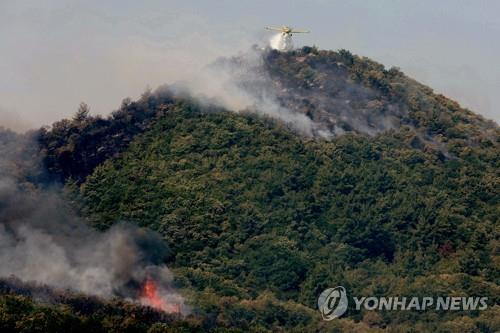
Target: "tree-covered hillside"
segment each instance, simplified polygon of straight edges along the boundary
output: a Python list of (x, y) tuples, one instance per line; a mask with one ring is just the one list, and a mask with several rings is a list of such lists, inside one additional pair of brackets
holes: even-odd
[[(291, 301), (314, 309), (317, 296), (326, 287), (339, 283), (358, 295), (431, 293), (435, 295), (459, 291), (468, 295), (479, 292), (496, 302), (498, 295), (498, 257), (494, 254), (498, 243), (498, 172), (495, 149), (471, 149), (468, 158), (448, 160), (438, 151), (423, 151), (412, 148), (410, 144), (415, 134), (410, 131), (390, 133), (373, 138), (347, 135), (331, 142), (306, 142), (281, 128), (272, 126), (258, 119), (227, 113), (202, 113), (181, 103), (166, 114), (151, 130), (137, 138), (123, 155), (98, 167), (78, 191), (84, 215), (101, 228), (122, 220), (132, 221), (160, 232), (173, 249), (175, 257), (169, 265), (174, 268), (181, 287), (198, 291), (196, 304), (208, 297), (226, 297), (233, 306), (267, 295), (278, 301)], [(398, 318), (405, 314), (390, 314), (377, 320), (377, 325), (426, 318), (432, 320), (433, 313), (411, 318)], [(238, 316), (224, 314), (232, 325), (252, 325)], [(227, 305), (218, 302), (219, 309), (204, 309), (210, 313), (227, 312)], [(361, 319), (363, 315), (352, 312), (354, 318)]]
[[(291, 53), (264, 52), (264, 70), (269, 76), (280, 101), (286, 107), (305, 114), (335, 134), (330, 140), (300, 137), (278, 121), (247, 113), (236, 113), (202, 105), (163, 90), (143, 96), (138, 102), (126, 101), (118, 112), (106, 119), (86, 115), (57, 123), (40, 133), (40, 142), (50, 173), (64, 179), (75, 206), (96, 228), (106, 228), (119, 221), (127, 221), (159, 231), (174, 253), (167, 265), (173, 270), (177, 285), (191, 302), (195, 316), (202, 318), (204, 328), (237, 327), (244, 331), (323, 332), (494, 332), (499, 330), (500, 269), (498, 220), (500, 215), (499, 134), (498, 127), (400, 73), (345, 51), (335, 52), (306, 48)], [(315, 305), (321, 290), (342, 284), (352, 295), (451, 296), (489, 296), (489, 310), (467, 312), (355, 311), (352, 304), (344, 318), (324, 323)], [(343, 100), (350, 100), (350, 107), (341, 106)]]

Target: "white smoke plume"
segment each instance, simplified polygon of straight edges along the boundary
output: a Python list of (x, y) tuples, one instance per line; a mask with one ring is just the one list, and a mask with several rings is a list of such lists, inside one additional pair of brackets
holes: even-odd
[(284, 34), (280, 33), (273, 36), (272, 36), (269, 42), (270, 47), (275, 50), (284, 51), (288, 51), (293, 49), (293, 42), (291, 36)]
[(203, 103), (216, 104), (234, 112), (249, 111), (268, 116), (281, 121), (301, 134), (310, 137), (319, 134), (318, 126), (309, 118), (305, 114), (291, 110), (285, 107), (278, 101), (272, 81), (264, 67), (264, 56), (268, 49), (264, 49), (254, 46), (253, 48), (232, 58), (220, 58), (213, 63), (204, 67), (199, 71), (168, 87), (169, 89), (179, 93), (186, 93)]
[[(159, 235), (151, 231), (124, 223), (116, 225), (103, 233), (91, 228), (80, 218), (73, 211), (60, 195), (58, 188), (45, 188), (46, 184), (33, 184), (25, 179), (41, 177), (36, 174), (37, 163), (33, 156), (35, 144), (26, 136), (17, 135), (6, 131), (0, 131), (0, 278), (16, 277), (24, 281), (40, 283), (59, 289), (76, 291), (107, 298), (116, 297), (124, 297), (169, 312), (188, 312), (181, 295), (172, 288), (173, 277), (165, 263), (171, 251)], [(153, 281), (157, 290), (154, 294), (147, 294), (144, 285), (149, 281)], [(159, 298), (152, 304), (149, 299), (153, 297)]]

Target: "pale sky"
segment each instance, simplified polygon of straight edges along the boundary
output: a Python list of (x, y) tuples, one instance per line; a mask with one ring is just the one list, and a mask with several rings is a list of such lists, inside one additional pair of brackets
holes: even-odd
[(294, 36), (296, 45), (315, 45), (321, 49), (348, 49), (353, 53), (369, 57), (389, 67), (396, 66), (409, 75), (490, 119), (500, 122), (500, 67), (497, 62), (500, 57), (500, 1), (492, 0), (364, 0), (337, 1), (333, 0), (282, 1), (188, 0), (133, 1), (129, 0), (0, 0), (0, 124), (24, 129), (31, 126), (39, 126), (73, 115), (81, 101), (88, 103), (93, 113), (105, 114), (118, 108), (124, 97), (137, 98), (149, 84), (152, 89), (163, 83), (171, 83), (194, 71), (219, 56), (232, 55), (256, 43), (263, 45), (270, 36), (262, 27), (285, 25), (312, 30), (311, 34)]

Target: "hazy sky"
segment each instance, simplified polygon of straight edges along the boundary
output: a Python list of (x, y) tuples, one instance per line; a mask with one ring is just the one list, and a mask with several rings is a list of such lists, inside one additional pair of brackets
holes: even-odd
[(488, 118), (500, 121), (500, 67), (497, 62), (500, 57), (500, 1), (494, 0), (368, 0), (360, 1), (312, 0), (302, 1), (168, 0), (146, 1), (118, 0), (109, 1), (29, 0), (0, 0), (0, 124), (23, 128), (45, 124), (73, 114), (81, 101), (87, 102), (94, 113), (107, 113), (117, 108), (124, 97), (137, 98), (148, 85), (153, 87), (178, 80), (218, 56), (235, 54), (255, 43), (262, 44), (271, 36), (262, 28), (267, 25), (288, 25), (312, 30), (312, 34), (296, 36), (295, 45), (315, 45), (322, 49), (349, 49), (354, 53), (370, 57), (389, 67), (398, 66), (406, 73)]

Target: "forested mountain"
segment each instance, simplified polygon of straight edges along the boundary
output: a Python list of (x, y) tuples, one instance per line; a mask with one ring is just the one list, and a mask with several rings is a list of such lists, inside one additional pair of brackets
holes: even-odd
[[(173, 251), (166, 264), (174, 273), (176, 285), (192, 305), (191, 322), (176, 325), (132, 326), (137, 331), (161, 332), (212, 331), (231, 328), (235, 331), (332, 332), (492, 332), (500, 330), (499, 294), (500, 269), (498, 220), (500, 216), (500, 132), (499, 127), (404, 75), (399, 69), (385, 69), (382, 65), (344, 51), (334, 52), (307, 47), (293, 52), (262, 51), (260, 65), (252, 70), (257, 76), (239, 78), (237, 83), (257, 96), (272, 93), (282, 107), (307, 116), (314, 125), (313, 136), (303, 136), (285, 122), (245, 110), (241, 112), (207, 104), (164, 87), (154, 92), (147, 92), (137, 101), (124, 100), (120, 109), (106, 118), (90, 116), (84, 105), (72, 120), (63, 120), (37, 133), (40, 152), (50, 177), (63, 182), (73, 206), (94, 227), (103, 230), (122, 220), (158, 231)], [(484, 311), (415, 312), (407, 311), (356, 311), (352, 304), (343, 318), (324, 323), (315, 305), (322, 289), (342, 285), (354, 295), (448, 296), (487, 296), (489, 308)], [(0, 309), (5, 317), (13, 302), (28, 314), (33, 308), (25, 299), (7, 295), (0, 297)], [(242, 57), (221, 59), (216, 65), (236, 72), (241, 65)], [(64, 308), (72, 314), (61, 321), (87, 316), (75, 308)]]

